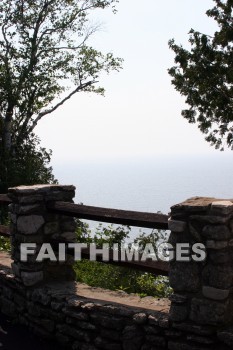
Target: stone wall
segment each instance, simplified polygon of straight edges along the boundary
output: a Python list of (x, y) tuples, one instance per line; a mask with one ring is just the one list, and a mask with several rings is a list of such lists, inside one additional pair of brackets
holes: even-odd
[(32, 286), (40, 282), (56, 279), (61, 280), (75, 280), (75, 274), (72, 267), (74, 260), (67, 253), (67, 260), (59, 263), (55, 263), (48, 260), (41, 262), (36, 262), (36, 255), (29, 255), (27, 261), (22, 262), (20, 258), (20, 243), (36, 243), (37, 247), (37, 254), (42, 244), (46, 243), (50, 244), (57, 258), (58, 243), (70, 243), (75, 242), (76, 238), (74, 218), (55, 214), (47, 211), (46, 204), (52, 201), (60, 201), (73, 202), (72, 198), (75, 196), (75, 186), (47, 185), (38, 185), (34, 186), (22, 186), (9, 189), (9, 196), (12, 200), (12, 204), (9, 205), (10, 216), (11, 220), (11, 245), (12, 247), (11, 254), (13, 261), (12, 268), (15, 275), (25, 286)]
[(90, 350), (101, 349), (143, 350), (156, 349), (184, 350), (209, 349), (233, 349), (232, 276), (233, 236), (233, 204), (231, 200), (217, 200), (213, 198), (194, 198), (172, 207), (169, 227), (171, 231), (170, 242), (173, 246), (178, 243), (187, 243), (191, 246), (195, 243), (203, 243), (207, 254), (205, 261), (179, 262), (175, 260), (170, 263), (170, 283), (174, 290), (171, 300), (171, 310), (163, 306), (158, 307), (156, 299), (150, 298), (149, 308), (139, 297), (135, 303), (125, 301), (137, 297), (124, 295), (120, 300), (116, 300), (115, 295), (103, 290), (99, 293), (101, 297), (96, 298), (96, 293), (94, 288), (87, 295), (80, 292), (81, 288), (76, 282), (72, 266), (72, 259), (62, 263), (53, 263), (49, 262), (37, 263), (32, 256), (31, 260), (23, 263), (19, 258), (19, 244), (23, 242), (51, 243), (55, 251), (58, 242), (75, 242), (73, 218), (48, 213), (46, 207), (47, 201), (72, 201), (74, 194), (74, 186), (45, 186), (23, 187), (9, 189), (13, 203), (10, 207), (12, 236), (12, 268), (9, 267), (9, 263), (1, 264), (2, 256), (0, 256), (0, 311), (19, 323), (27, 325), (30, 329), (42, 337), (54, 339), (70, 349)]
[(232, 288), (233, 284), (233, 271), (232, 267), (233, 249), (233, 203), (230, 201), (224, 201), (207, 198), (194, 198), (178, 205), (172, 207), (171, 218), (169, 221), (169, 226), (172, 230), (170, 237), (170, 242), (174, 245), (177, 243), (189, 243), (190, 246), (197, 242), (203, 243), (206, 250), (206, 259), (202, 262), (177, 262), (175, 259), (170, 265), (170, 283), (174, 291), (170, 315), (171, 320), (181, 322), (189, 319), (193, 322), (218, 326), (232, 322), (233, 318)]
[[(22, 284), (13, 277), (11, 269), (1, 264), (0, 269), (0, 311), (16, 322), (26, 326), (33, 332), (44, 339), (52, 340), (61, 344), (69, 350), (96, 350), (100, 349), (109, 350), (158, 350), (162, 349), (179, 350), (193, 350), (216, 349), (225, 350), (232, 349), (232, 343), (233, 335), (230, 330), (219, 329), (212, 325), (198, 325), (190, 321), (176, 322), (169, 320), (168, 308), (165, 299), (161, 302), (149, 297), (141, 298), (123, 292), (119, 293), (98, 289), (98, 294), (95, 288), (86, 287), (83, 293), (83, 285), (70, 282), (51, 282), (38, 287), (25, 288)], [(4, 260), (0, 253), (0, 261)]]

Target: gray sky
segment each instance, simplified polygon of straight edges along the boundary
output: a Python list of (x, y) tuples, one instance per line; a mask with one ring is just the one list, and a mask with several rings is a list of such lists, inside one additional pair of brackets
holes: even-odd
[(205, 15), (206, 10), (213, 7), (214, 2), (210, 0), (169, 0), (165, 1), (153, 0), (120, 0), (118, 7), (118, 12), (115, 16), (109, 11), (97, 11), (93, 16), (94, 20), (103, 23), (103, 29), (94, 35), (91, 42), (96, 48), (106, 52), (111, 51), (116, 56), (124, 58), (123, 70), (119, 73), (114, 73), (102, 77), (99, 83), (107, 89), (105, 97), (81, 93), (76, 95), (55, 113), (44, 118), (39, 124), (36, 131), (41, 138), (43, 146), (53, 149), (53, 164), (75, 161), (109, 158), (147, 157), (168, 154), (201, 154), (218, 152), (211, 148), (195, 125), (191, 125), (179, 114), (184, 106), (184, 99), (176, 92), (171, 84), (167, 69), (173, 65), (174, 54), (168, 47), (168, 40), (174, 37), (177, 43), (188, 45), (188, 31), (193, 28), (201, 32), (211, 34), (215, 28), (215, 22)]

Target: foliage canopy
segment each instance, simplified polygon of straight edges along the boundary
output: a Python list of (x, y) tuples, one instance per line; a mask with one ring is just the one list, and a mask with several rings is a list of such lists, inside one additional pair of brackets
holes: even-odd
[(192, 29), (190, 31), (189, 41), (191, 45), (191, 50), (189, 51), (180, 46), (175, 43), (174, 39), (169, 41), (169, 45), (175, 54), (175, 66), (169, 69), (169, 73), (172, 78), (172, 83), (180, 94), (186, 97), (186, 102), (190, 108), (182, 110), (182, 116), (187, 119), (190, 123), (197, 123), (202, 133), (206, 134), (205, 139), (213, 146), (217, 149), (223, 150), (225, 145), (233, 150), (233, 44), (233, 19), (232, 14), (233, 4), (233, 0), (214, 0), (216, 6), (206, 12), (207, 16), (211, 17), (217, 22), (218, 30), (211, 36), (199, 32)]
[[(99, 77), (102, 72), (118, 71), (121, 67), (122, 60), (114, 57), (112, 53), (104, 54), (87, 44), (89, 38), (99, 27), (92, 25), (90, 19), (90, 11), (111, 7), (114, 13), (117, 0), (2, 0), (0, 4), (0, 117), (1, 181), (9, 183), (9, 161), (20, 158), (18, 149), (39, 139), (32, 141), (34, 129), (41, 118), (53, 112), (74, 95), (81, 91), (98, 93), (103, 94), (104, 89), (97, 85)], [(48, 153), (43, 155), (48, 158)]]

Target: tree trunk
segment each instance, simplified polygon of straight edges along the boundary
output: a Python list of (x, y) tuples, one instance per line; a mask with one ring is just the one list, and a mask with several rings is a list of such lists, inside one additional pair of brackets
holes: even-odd
[(3, 140), (5, 154), (10, 153), (12, 145), (12, 126), (13, 108), (14, 108), (12, 104), (13, 103), (9, 103), (8, 108), (6, 112), (6, 115), (4, 123)]
[(11, 121), (7, 121), (6, 119), (4, 127), (4, 132), (3, 139), (5, 152), (9, 153), (11, 149), (12, 140), (11, 133)]

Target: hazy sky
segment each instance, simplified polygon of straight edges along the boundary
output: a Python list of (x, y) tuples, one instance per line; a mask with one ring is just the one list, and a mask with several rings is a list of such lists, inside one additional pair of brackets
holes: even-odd
[(119, 73), (114, 73), (102, 77), (100, 82), (106, 89), (105, 97), (81, 93), (76, 95), (60, 109), (51, 115), (45, 117), (39, 124), (36, 130), (42, 140), (42, 145), (53, 150), (53, 164), (65, 162), (107, 158), (138, 157), (156, 156), (166, 154), (201, 154), (218, 152), (211, 148), (195, 125), (191, 125), (179, 114), (184, 106), (184, 99), (176, 92), (171, 84), (167, 69), (173, 65), (174, 54), (168, 47), (168, 40), (174, 37), (177, 43), (188, 44), (188, 31), (192, 28), (204, 33), (213, 33), (216, 23), (205, 15), (206, 10), (213, 7), (214, 2), (210, 0), (169, 0), (165, 1), (153, 0), (120, 0), (118, 7), (118, 12), (115, 16), (109, 11), (97, 11), (94, 16), (97, 22), (103, 22), (103, 30), (99, 31), (92, 39), (92, 43), (96, 48), (106, 52), (111, 51), (116, 56), (124, 58), (123, 70)]

